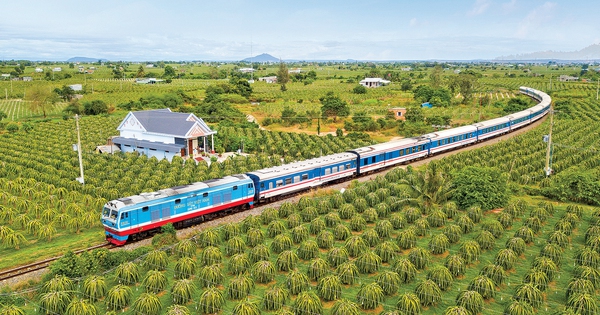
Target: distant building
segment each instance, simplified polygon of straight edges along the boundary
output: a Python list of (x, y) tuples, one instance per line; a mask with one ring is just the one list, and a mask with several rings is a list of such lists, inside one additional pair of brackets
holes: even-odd
[(268, 83), (277, 83), (277, 77), (275, 76), (270, 76), (268, 77), (261, 77), (260, 76), (259, 81), (262, 81)]
[[(203, 151), (214, 151), (214, 143), (213, 136), (217, 132), (210, 129), (202, 119), (190, 113), (171, 112), (169, 108), (164, 109), (130, 112), (116, 129), (121, 133), (119, 137), (112, 138), (112, 143), (118, 146), (122, 152), (136, 152), (160, 159), (164, 158), (171, 161), (174, 156), (191, 157)], [(210, 140), (210, 146), (206, 141)]]
[(82, 91), (82, 84), (72, 84), (74, 85), (69, 85), (70, 88), (74, 91)]
[(24, 76), (23, 78), (22, 76), (22, 80), (25, 81), (33, 81), (32, 77), (28, 76)]
[(413, 69), (410, 67), (404, 67), (400, 69), (403, 71), (410, 71)]
[(251, 68), (241, 68), (237, 71), (239, 71), (243, 73), (251, 73), (256, 71), (255, 69)]
[(405, 114), (406, 116), (406, 108), (390, 108), (389, 111), (394, 113), (394, 117), (396, 120), (400, 120), (405, 121), (406, 119)]
[(360, 81), (359, 84), (369, 88), (376, 88), (382, 86), (388, 85), (390, 82), (389, 80), (385, 80), (381, 78), (364, 78), (366, 79)]
[(152, 68), (155, 66), (152, 64), (146, 64), (146, 68)]
[(35, 72), (37, 73), (41, 73), (45, 71), (41, 68), (35, 68)]
[(579, 77), (577, 77), (566, 75), (560, 75), (558, 79), (559, 81), (563, 82), (567, 82), (578, 81), (579, 79)]
[(161, 79), (151, 78), (138, 78), (137, 80), (136, 78), (136, 83), (139, 84), (154, 84), (159, 83), (165, 81)]
[(56, 67), (51, 71), (56, 72), (61, 72), (62, 70), (62, 68), (60, 67)]
[(294, 68), (289, 70), (288, 69), (288, 73), (301, 73), (301, 68)]
[(431, 103), (427, 102), (421, 104), (421, 108), (431, 108), (434, 106)]
[(455, 74), (458, 74), (462, 71), (459, 69), (457, 69), (453, 71)]
[(10, 74), (1, 74), (0, 76), (4, 79), (9, 79), (10, 78)]

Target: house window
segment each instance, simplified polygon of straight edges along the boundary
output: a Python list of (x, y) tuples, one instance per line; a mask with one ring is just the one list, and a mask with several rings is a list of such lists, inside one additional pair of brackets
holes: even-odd
[(397, 116), (402, 116), (402, 112), (397, 112)]

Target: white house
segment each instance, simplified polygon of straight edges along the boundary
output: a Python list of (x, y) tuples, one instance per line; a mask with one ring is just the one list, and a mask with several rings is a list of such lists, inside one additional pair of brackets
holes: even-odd
[(359, 84), (369, 88), (374, 88), (386, 85), (387, 85), (392, 81), (381, 79), (383, 78), (364, 78), (366, 79), (360, 81)]
[(161, 79), (151, 78), (138, 78), (137, 80), (136, 78), (136, 83), (139, 84), (154, 84), (159, 83), (165, 81)]
[(62, 68), (60, 67), (56, 67), (51, 71), (56, 72), (61, 72), (62, 70)]
[(260, 76), (259, 81), (262, 81), (268, 83), (276, 83), (277, 81), (277, 76), (270, 76), (268, 77), (261, 77)]
[(579, 77), (577, 77), (566, 75), (560, 75), (558, 79), (560, 80), (558, 81), (565, 82), (578, 81), (579, 79)]
[(289, 68), (288, 73), (292, 74), (297, 73), (301, 73), (301, 68), (292, 68), (294, 69), (290, 69)]
[(41, 73), (45, 71), (41, 68), (37, 67), (36, 69), (35, 67), (35, 72), (37, 73)]
[[(171, 161), (174, 156), (190, 157), (203, 151), (214, 151), (214, 141), (213, 136), (217, 132), (210, 129), (203, 120), (193, 114), (173, 112), (167, 108), (163, 109), (130, 112), (116, 129), (121, 133), (119, 137), (112, 138), (112, 142), (123, 152), (136, 152), (160, 159), (164, 158)], [(207, 139), (210, 135), (210, 147), (207, 146)]]
[(74, 85), (69, 85), (70, 88), (74, 91), (82, 91), (82, 84), (72, 84)]
[(237, 71), (239, 71), (243, 73), (251, 73), (256, 71), (255, 69), (251, 68), (241, 68)]

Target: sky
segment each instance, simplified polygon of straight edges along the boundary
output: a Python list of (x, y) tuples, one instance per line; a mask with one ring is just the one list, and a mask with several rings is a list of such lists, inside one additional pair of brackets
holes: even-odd
[(600, 0), (453, 0), (443, 1), (411, 0), (330, 1), (248, 0), (171, 0), (145, 0), (139, 1), (117, 0), (18, 0), (2, 0), (2, 18), (0, 22), (0, 57), (4, 60), (17, 59), (62, 61), (75, 56), (127, 61), (184, 60), (216, 60), (233, 61), (264, 53), (286, 60), (460, 60), (491, 59), (502, 56), (543, 51), (575, 51), (600, 42)]

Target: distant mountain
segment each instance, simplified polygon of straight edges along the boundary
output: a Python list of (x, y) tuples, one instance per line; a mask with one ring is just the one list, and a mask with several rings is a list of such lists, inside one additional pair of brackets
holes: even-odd
[(600, 44), (594, 44), (577, 51), (562, 52), (552, 51), (546, 51), (523, 54), (503, 56), (495, 58), (495, 60), (535, 60), (540, 59), (551, 60), (555, 59), (562, 60), (600, 60)]
[(281, 60), (278, 58), (276, 58), (269, 54), (265, 53), (264, 53), (254, 57), (246, 58), (241, 61), (246, 62), (278, 62)]
[(82, 62), (87, 63), (98, 62), (99, 60), (103, 62), (108, 61), (107, 59), (96, 58), (80, 57), (73, 57), (69, 59), (68, 58), (67, 62)]

